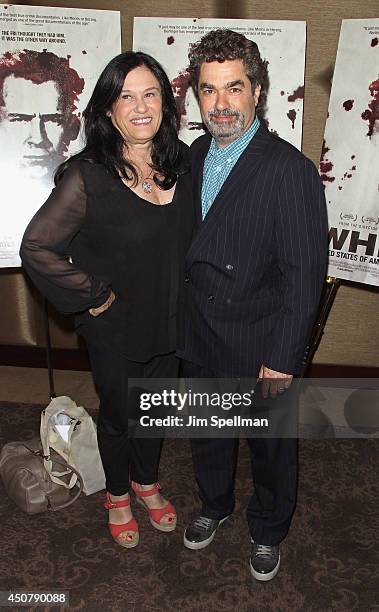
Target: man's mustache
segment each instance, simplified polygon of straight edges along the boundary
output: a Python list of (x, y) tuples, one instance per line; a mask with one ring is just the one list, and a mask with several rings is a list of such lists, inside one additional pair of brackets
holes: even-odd
[(208, 111), (208, 118), (211, 119), (215, 116), (231, 116), (239, 117), (241, 113), (237, 110), (233, 109), (224, 109), (222, 110), (212, 109)]

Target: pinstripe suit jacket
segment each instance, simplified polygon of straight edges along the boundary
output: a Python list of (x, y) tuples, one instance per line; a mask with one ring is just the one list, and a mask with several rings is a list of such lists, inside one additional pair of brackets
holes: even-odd
[(197, 230), (186, 259), (186, 324), (184, 344), (178, 352), (181, 357), (211, 370), (218, 376), (255, 377), (263, 364), (279, 372), (294, 374), (299, 372), (305, 347), (317, 312), (326, 266), (327, 244), (327, 222), (324, 189), (314, 164), (289, 143), (271, 134), (262, 123), (258, 131), (230, 173), (203, 222), (201, 218), (201, 190), (204, 161), (210, 145), (210, 135), (201, 136), (191, 146), (192, 176), (197, 217)]

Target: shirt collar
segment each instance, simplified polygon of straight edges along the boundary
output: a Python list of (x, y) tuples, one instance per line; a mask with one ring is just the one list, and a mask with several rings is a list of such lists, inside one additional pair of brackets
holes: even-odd
[(239, 138), (223, 148), (219, 148), (216, 143), (216, 141), (213, 136), (209, 150), (209, 154), (213, 157), (216, 157), (220, 160), (225, 160), (229, 158), (231, 162), (234, 156), (239, 155), (242, 149), (246, 148), (246, 147), (257, 131), (260, 125), (259, 117), (256, 115), (254, 120), (251, 126)]

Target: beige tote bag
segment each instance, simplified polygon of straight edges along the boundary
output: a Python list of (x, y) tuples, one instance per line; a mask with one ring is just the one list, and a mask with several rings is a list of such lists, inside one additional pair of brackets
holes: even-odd
[[(41, 414), (40, 434), (44, 455), (48, 457), (51, 448), (64, 458), (67, 463), (78, 471), (83, 481), (83, 490), (86, 495), (105, 489), (105, 477), (98, 448), (95, 422), (84, 408), (79, 406), (70, 398), (66, 396), (61, 396), (53, 399)], [(56, 481), (54, 477), (59, 475), (52, 472), (51, 463), (48, 459), (44, 461), (46, 470), (51, 474), (52, 480)]]

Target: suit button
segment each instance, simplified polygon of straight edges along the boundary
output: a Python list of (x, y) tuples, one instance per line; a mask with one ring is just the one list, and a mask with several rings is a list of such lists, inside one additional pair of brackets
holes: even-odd
[(226, 267), (226, 269), (230, 271), (234, 269), (234, 266), (232, 264), (228, 264), (224, 267)]
[(185, 284), (186, 283), (189, 283), (190, 281), (189, 275), (188, 277), (187, 275), (184, 279)]
[(209, 300), (207, 301), (213, 301), (215, 299), (214, 296), (215, 295), (209, 294), (207, 299)]

